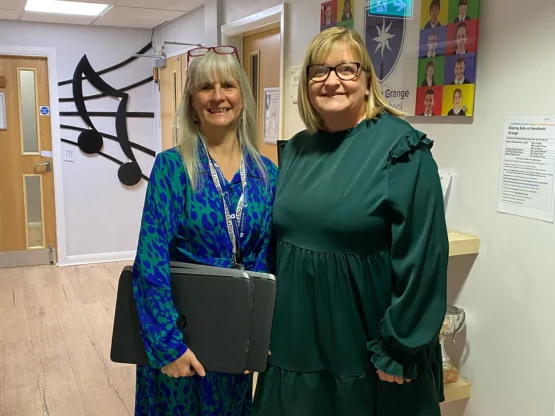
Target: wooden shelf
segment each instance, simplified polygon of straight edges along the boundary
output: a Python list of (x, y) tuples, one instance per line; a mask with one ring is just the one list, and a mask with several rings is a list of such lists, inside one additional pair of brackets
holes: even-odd
[(471, 394), (471, 383), (459, 376), (459, 378), (457, 382), (444, 385), (444, 391), (445, 401), (442, 403), (447, 403), (470, 398)]
[[(459, 256), (479, 253), (480, 241), (479, 237), (469, 234), (458, 232), (460, 231), (452, 230), (448, 232), (449, 244), (449, 256)], [(470, 398), (471, 394), (471, 383), (467, 380), (459, 376), (457, 382), (444, 385), (444, 393), (445, 399), (444, 403), (447, 403)]]
[(479, 252), (480, 239), (476, 236), (459, 232), (460, 231), (448, 231), (449, 245), (450, 252), (449, 255), (450, 257), (454, 256), (458, 256), (472, 254), (478, 254)]

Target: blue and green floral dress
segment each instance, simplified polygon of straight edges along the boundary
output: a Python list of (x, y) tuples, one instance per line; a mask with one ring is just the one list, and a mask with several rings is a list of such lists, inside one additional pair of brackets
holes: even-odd
[[(201, 146), (199, 154), (201, 164), (200, 185), (194, 193), (190, 188), (181, 155), (176, 148), (159, 153), (154, 162), (146, 195), (137, 252), (133, 270), (134, 291), (142, 327), (142, 336), (151, 366), (137, 366), (135, 415), (240, 416), (250, 415), (252, 400), (252, 375), (209, 373), (203, 378), (197, 375), (192, 377), (172, 378), (162, 374), (160, 368), (174, 361), (188, 350), (175, 323), (178, 317), (172, 302), (169, 274), (169, 260), (183, 261), (231, 268), (232, 246), (226, 225), (222, 198), (218, 192), (210, 175), (207, 155)], [(267, 183), (248, 154), (245, 158), (246, 170), (246, 199), (242, 214), (245, 218), (244, 236), (239, 240), (244, 264), (246, 270), (267, 271), (271, 228), (271, 215), (278, 169), (268, 158), (262, 158), (269, 178)], [(232, 181), (223, 183), (223, 191), (228, 193), (233, 205), (230, 210), (234, 212), (242, 192), (241, 178), (238, 171)]]

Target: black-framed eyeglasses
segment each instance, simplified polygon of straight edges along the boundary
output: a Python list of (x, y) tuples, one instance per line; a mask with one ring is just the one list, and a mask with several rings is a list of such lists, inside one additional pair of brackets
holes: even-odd
[(332, 71), (334, 71), (339, 79), (347, 81), (352, 80), (357, 77), (360, 70), (361, 64), (357, 62), (346, 62), (335, 66), (331, 66), (324, 64), (312, 64), (307, 67), (307, 76), (313, 81), (318, 82), (322, 82), (326, 81)]
[(205, 55), (211, 50), (218, 54), (235, 54), (238, 60), (239, 58), (237, 50), (234, 46), (224, 45), (219, 46), (211, 47), (201, 47), (192, 49), (187, 52), (187, 68), (189, 67), (190, 59), (200, 57)]

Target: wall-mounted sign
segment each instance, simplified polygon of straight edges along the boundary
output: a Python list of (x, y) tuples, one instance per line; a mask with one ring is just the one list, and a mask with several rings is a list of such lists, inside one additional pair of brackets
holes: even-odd
[(421, 4), (421, 9), (418, 63), (416, 85), (416, 99), (415, 114), (425, 116), (472, 116), (474, 112), (475, 91), (477, 70), (476, 61), (478, 45), (478, 29), (480, 0), (432, 0)]
[(369, 0), (368, 15), (371, 16), (379, 16), (395, 18), (401, 18), (412, 19), (414, 10), (413, 4), (413, 0)]
[(330, 27), (339, 26), (344, 26), (354, 28), (354, 16), (353, 12), (355, 9), (355, 0), (328, 0), (320, 4), (320, 12), (321, 16), (320, 21), (320, 32)]

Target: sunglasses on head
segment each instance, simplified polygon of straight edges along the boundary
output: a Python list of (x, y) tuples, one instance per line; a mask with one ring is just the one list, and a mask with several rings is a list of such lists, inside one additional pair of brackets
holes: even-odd
[(189, 66), (190, 60), (206, 55), (208, 52), (213, 51), (218, 54), (225, 55), (231, 54), (235, 54), (238, 60), (239, 60), (237, 49), (233, 46), (225, 45), (220, 46), (210, 47), (201, 47), (189, 50), (187, 53), (187, 69)]

